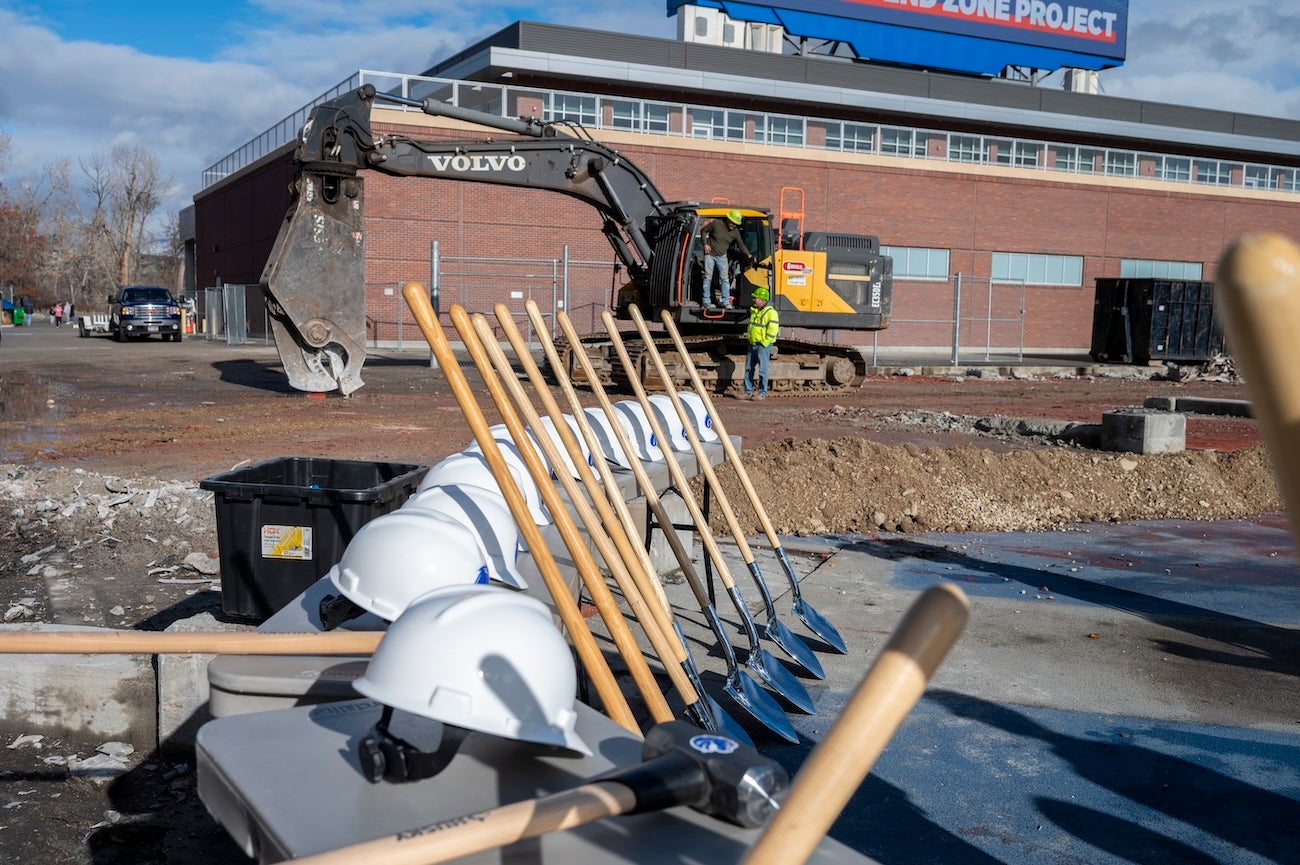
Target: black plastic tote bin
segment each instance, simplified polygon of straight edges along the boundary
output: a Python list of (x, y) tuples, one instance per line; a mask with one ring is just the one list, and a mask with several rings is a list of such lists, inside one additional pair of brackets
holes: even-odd
[(269, 617), (326, 574), (337, 561), (356, 532), (369, 520), (398, 508), (416, 489), (429, 467), (406, 464), (290, 457), (272, 460), (204, 479), (199, 487), (213, 492), (220, 562), (223, 612), (234, 617), (261, 620)]
[(1149, 278), (1097, 279), (1090, 355), (1097, 361), (1145, 364), (1153, 360), (1202, 362), (1225, 352), (1223, 334), (1213, 310), (1213, 283)]

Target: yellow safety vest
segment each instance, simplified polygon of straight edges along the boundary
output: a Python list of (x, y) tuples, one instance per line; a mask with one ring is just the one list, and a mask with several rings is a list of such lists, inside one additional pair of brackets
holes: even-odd
[(775, 343), (779, 330), (779, 316), (776, 309), (770, 303), (760, 308), (751, 306), (749, 323), (747, 329), (747, 338), (750, 345), (757, 345), (770, 346)]

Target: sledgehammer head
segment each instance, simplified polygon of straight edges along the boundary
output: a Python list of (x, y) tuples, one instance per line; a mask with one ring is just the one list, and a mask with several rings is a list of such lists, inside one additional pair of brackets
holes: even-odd
[(687, 805), (701, 812), (747, 828), (762, 826), (776, 810), (789, 785), (789, 776), (781, 765), (763, 756), (752, 747), (726, 736), (708, 732), (685, 721), (671, 721), (656, 725), (646, 734), (641, 753), (646, 762), (600, 779), (624, 784), (635, 793), (637, 801), (632, 813), (655, 811), (678, 805)]

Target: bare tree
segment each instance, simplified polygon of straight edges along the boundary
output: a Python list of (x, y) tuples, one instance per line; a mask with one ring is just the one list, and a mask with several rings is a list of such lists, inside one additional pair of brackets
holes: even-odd
[(117, 145), (111, 150), (107, 192), (108, 214), (113, 243), (118, 255), (118, 284), (126, 284), (132, 281), (132, 275), (145, 246), (146, 224), (159, 206), (172, 178), (163, 176), (160, 162), (152, 153), (136, 145)]
[[(45, 252), (45, 240), (40, 230), (40, 202), (29, 188), (12, 189), (0, 179), (0, 290), (7, 290), (12, 298), (35, 295), (40, 285), (39, 273)], [(12, 139), (8, 133), (0, 133), (0, 174), (7, 169)]]
[[(46, 165), (38, 181), (13, 190), (0, 179), (0, 290), (11, 285), (16, 292), (31, 294), (38, 303), (70, 300), (78, 306), (100, 304), (115, 285), (131, 283), (139, 278), (142, 258), (147, 257), (151, 280), (160, 268), (170, 284), (174, 251), (168, 248), (174, 227), (160, 228), (151, 236), (150, 225), (172, 181), (162, 173), (157, 157), (137, 145), (117, 145), (107, 155), (99, 153), (80, 161), (81, 177), (75, 178), (67, 160)], [(9, 133), (0, 133), (0, 173), (7, 167), (11, 145)]]
[(43, 226), (51, 248), (44, 267), (46, 281), (61, 299), (70, 300), (80, 307), (102, 303), (117, 278), (117, 254), (111, 239), (107, 209), (108, 171), (106, 163), (93, 158), (81, 168), (92, 179), (82, 187), (78, 185), (66, 160), (49, 164), (44, 169), (42, 182), (48, 191), (43, 211)]

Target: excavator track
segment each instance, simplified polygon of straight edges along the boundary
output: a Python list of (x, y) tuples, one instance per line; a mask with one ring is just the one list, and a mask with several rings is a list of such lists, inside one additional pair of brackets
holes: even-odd
[[(769, 367), (769, 396), (796, 397), (822, 396), (845, 392), (860, 386), (866, 376), (867, 364), (861, 352), (850, 346), (807, 340), (779, 339)], [(683, 337), (692, 361), (705, 385), (716, 393), (734, 392), (742, 389), (747, 346), (742, 336), (695, 335)], [(630, 390), (629, 373), (617, 359), (607, 334), (595, 333), (581, 336), (582, 346), (592, 360), (602, 385)], [(631, 332), (621, 335), (640, 381), (649, 390), (665, 390), (639, 334)], [(678, 389), (690, 389), (691, 381), (672, 340), (665, 337), (653, 340)], [(585, 377), (572, 355), (574, 347), (564, 340), (559, 340), (557, 349), (571, 379), (580, 384), (585, 383)]]

